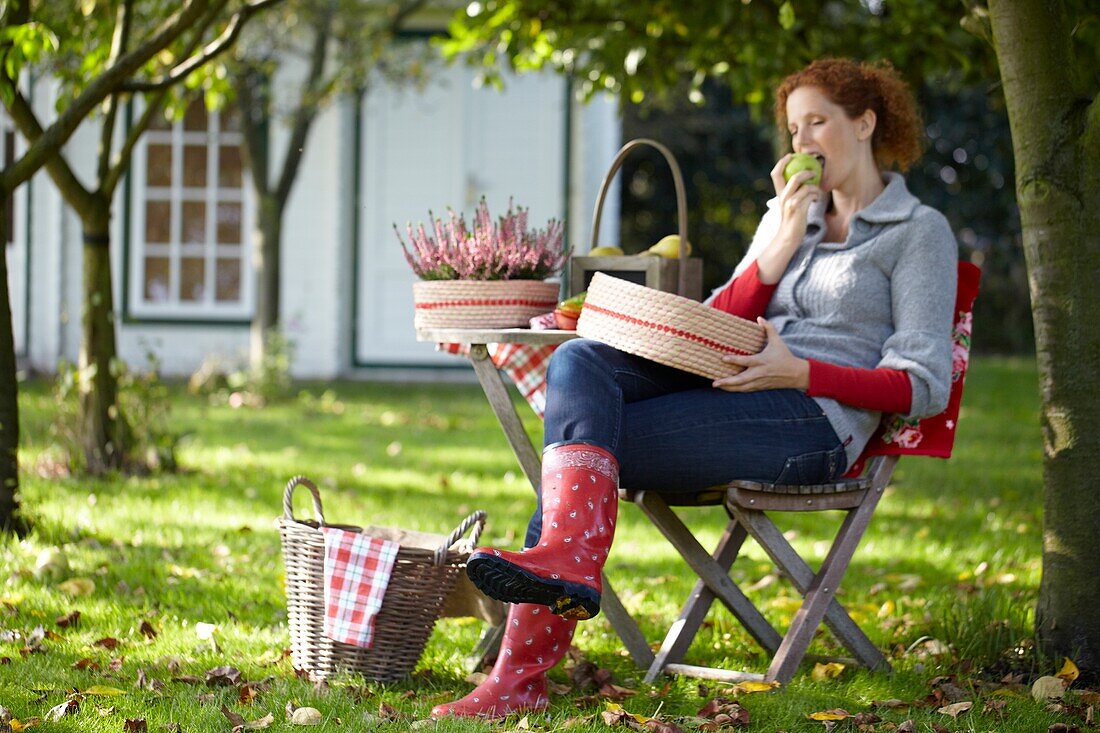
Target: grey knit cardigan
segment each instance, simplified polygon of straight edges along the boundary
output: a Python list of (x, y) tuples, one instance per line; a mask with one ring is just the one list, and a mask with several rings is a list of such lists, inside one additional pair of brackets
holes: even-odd
[[(846, 242), (824, 242), (828, 197), (810, 207), (806, 236), (781, 278), (765, 313), (794, 355), (859, 368), (882, 367), (905, 371), (911, 379), (912, 395), (910, 417), (927, 417), (941, 412), (947, 405), (950, 390), (952, 320), (957, 281), (958, 245), (944, 215), (913, 197), (900, 174), (884, 173), (885, 189), (870, 205), (852, 216)], [(844, 446), (849, 466), (855, 461), (880, 421), (880, 413), (851, 407), (829, 398), (814, 397)], [(744, 259), (733, 272), (736, 278), (774, 238), (781, 221), (776, 199), (771, 200)]]

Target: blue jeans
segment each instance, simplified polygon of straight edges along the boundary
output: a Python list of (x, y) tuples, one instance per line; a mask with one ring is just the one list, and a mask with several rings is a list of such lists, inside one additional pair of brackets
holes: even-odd
[[(544, 424), (544, 445), (577, 441), (592, 443), (612, 453), (620, 464), (620, 485), (634, 490), (654, 490), (664, 494), (690, 494), (737, 479), (790, 484), (812, 484), (833, 481), (847, 470), (844, 448), (818, 404), (800, 390), (786, 389), (738, 393), (711, 388), (711, 380), (657, 364), (594, 341), (579, 339), (564, 343), (556, 349), (549, 364), (547, 402)], [(536, 545), (541, 531), (541, 499), (527, 530), (525, 546)]]

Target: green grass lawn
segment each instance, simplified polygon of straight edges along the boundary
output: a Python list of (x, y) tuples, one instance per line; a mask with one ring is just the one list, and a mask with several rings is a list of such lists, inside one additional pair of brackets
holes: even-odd
[[(150, 730), (230, 731), (222, 705), (251, 721), (273, 713), (272, 729), (287, 729), (286, 704), (313, 706), (324, 714), (323, 731), (438, 729), (424, 720), (433, 705), (469, 691), (464, 659), (484, 627), (472, 618), (440, 621), (412, 678), (390, 686), (350, 679), (319, 688), (297, 677), (281, 652), (288, 647), (279, 541), (273, 521), (281, 512), (283, 485), (299, 472), (319, 481), (329, 521), (446, 532), (475, 507), (489, 512), (488, 541), (517, 547), (534, 499), (478, 387), (363, 384), (302, 385), (316, 395), (329, 388), (329, 399), (294, 399), (260, 410), (232, 408), (173, 391), (173, 423), (184, 433), (180, 474), (98, 480), (41, 477), (35, 469), (48, 442), (54, 402), (48, 384), (24, 384), (23, 504), (35, 527), (25, 541), (7, 540), (0, 551), (0, 703), (20, 722), (42, 717), (74, 691), (111, 687), (123, 694), (86, 696), (76, 713), (38, 725), (43, 730), (121, 731), (126, 719), (145, 719)], [(876, 711), (882, 720), (867, 730), (887, 730), (912, 717), (918, 730), (1043, 731), (1053, 722), (1081, 723), (1071, 712), (1049, 712), (1024, 693), (973, 686), (1013, 671), (1053, 675), (1056, 661), (1038, 661), (1029, 643), (1040, 570), (1041, 480), (1036, 374), (1030, 361), (979, 359), (973, 365), (954, 459), (904, 459), (841, 589), (840, 599), (891, 659), (897, 672), (890, 677), (847, 668), (835, 679), (813, 681), (809, 666), (785, 690), (742, 696), (752, 731), (823, 731), (807, 714), (833, 708), (866, 713), (877, 699), (919, 703), (932, 693), (933, 677), (952, 673), (975, 707), (955, 720), (926, 705)], [(637, 510), (625, 506), (608, 570), (618, 592), (655, 643), (692, 586), (692, 575)], [(646, 687), (604, 618), (581, 625), (574, 644), (587, 660), (612, 671), (618, 684), (638, 691), (619, 703), (632, 713), (675, 721), (685, 730), (698, 729), (688, 718), (726, 687), (677, 678)], [(724, 609), (717, 609), (698, 636), (687, 662), (763, 671), (766, 659)], [(579, 690), (555, 698), (550, 712), (497, 724), (497, 728), (604, 730), (605, 701)], [(774, 623), (785, 624), (797, 603), (755, 545), (732, 572)], [(798, 550), (819, 562), (840, 520), (813, 515), (779, 519)], [(242, 702), (238, 686), (212, 687), (187, 679), (230, 664), (258, 688), (252, 702)], [(721, 510), (688, 510), (688, 524), (713, 545), (724, 525)], [(70, 570), (40, 580), (31, 574), (40, 551), (62, 547)], [(72, 596), (60, 583), (68, 576), (94, 581), (94, 593)], [(439, 722), (439, 730), (480, 730), (488, 723)], [(826, 655), (840, 650), (824, 631), (812, 650)], [(60, 628), (55, 620), (75, 610), (81, 614), (77, 624)], [(570, 684), (567, 669), (551, 673), (559, 683)], [(1002, 709), (982, 711), (988, 701), (1006, 701)], [(540, 425), (524, 408), (535, 439)], [(107, 637), (118, 641), (116, 649), (96, 644)], [(301, 514), (309, 514), (304, 496), (295, 504)], [(378, 716), (382, 702), (398, 713)]]

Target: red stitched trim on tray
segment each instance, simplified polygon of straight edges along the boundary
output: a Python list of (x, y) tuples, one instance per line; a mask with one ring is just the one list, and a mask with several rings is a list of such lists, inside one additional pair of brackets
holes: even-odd
[(643, 320), (587, 303), (583, 307), (605, 315), (634, 324), (680, 337), (692, 341), (729, 353), (735, 353), (745, 355), (752, 355), (749, 352), (726, 345), (691, 332), (656, 323)]
[(491, 306), (515, 306), (550, 307), (555, 305), (557, 301), (521, 299), (466, 299), (462, 300), (444, 301), (426, 303), (418, 303), (414, 305), (416, 309), (428, 310), (446, 307)]

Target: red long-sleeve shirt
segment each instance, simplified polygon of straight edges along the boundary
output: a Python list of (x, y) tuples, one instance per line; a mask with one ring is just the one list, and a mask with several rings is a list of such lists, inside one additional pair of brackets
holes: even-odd
[[(830, 398), (861, 409), (907, 414), (911, 408), (912, 390), (909, 375), (904, 371), (885, 368), (868, 369), (842, 366), (809, 358), (810, 366), (808, 396)], [(777, 284), (766, 284), (760, 281), (757, 263), (753, 261), (748, 267), (713, 298), (710, 305), (733, 315), (752, 321), (764, 316)]]

